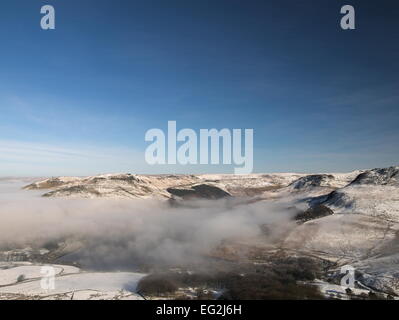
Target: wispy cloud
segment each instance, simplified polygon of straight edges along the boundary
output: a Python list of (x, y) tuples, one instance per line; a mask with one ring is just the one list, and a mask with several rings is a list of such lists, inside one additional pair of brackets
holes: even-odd
[(126, 148), (80, 146), (75, 148), (60, 146), (18, 141), (0, 140), (0, 175), (41, 175), (83, 175), (104, 172), (143, 170), (145, 166), (144, 162), (144, 158), (140, 152)]

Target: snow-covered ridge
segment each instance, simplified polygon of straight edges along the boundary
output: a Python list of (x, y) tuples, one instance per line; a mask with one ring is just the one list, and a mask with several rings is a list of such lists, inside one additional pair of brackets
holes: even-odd
[(95, 198), (99, 197), (114, 198), (159, 198), (168, 199), (173, 195), (166, 190), (170, 188), (190, 188), (190, 186), (197, 184), (203, 184), (216, 185), (226, 192), (231, 189), (233, 194), (238, 194), (242, 189), (267, 188), (283, 185), (287, 185), (301, 175), (274, 174), (272, 175), (245, 175), (241, 176), (225, 175), (143, 175), (121, 174), (107, 174), (105, 175), (93, 176), (84, 178), (74, 177), (60, 177), (47, 179), (33, 183), (24, 188), (28, 190), (48, 190), (43, 196), (50, 197), (72, 197)]
[(48, 197), (102, 198), (149, 199), (172, 199), (180, 194), (191, 195), (201, 198), (217, 199), (222, 195), (230, 195), (234, 197), (255, 197), (262, 199), (294, 197), (299, 200), (304, 199), (312, 205), (322, 204), (330, 208), (336, 213), (357, 213), (399, 221), (399, 166), (388, 168), (376, 169), (346, 173), (316, 174), (311, 175), (291, 173), (232, 175), (223, 174), (215, 175), (153, 175), (109, 174), (86, 177), (61, 177), (47, 179), (30, 184), (24, 189), (33, 190), (44, 190), (43, 196)]
[(170, 196), (166, 189), (176, 185), (176, 180), (180, 184), (191, 184), (199, 181), (198, 177), (190, 175), (183, 175), (179, 176), (171, 175), (162, 175), (152, 176), (125, 174), (106, 174), (104, 175), (92, 176), (84, 178), (72, 177), (66, 177), (52, 178), (36, 182), (25, 187), (28, 190), (33, 190), (42, 189), (48, 191), (42, 195), (48, 197), (70, 197), (93, 198), (105, 197), (106, 198), (169, 198)]
[(378, 169), (369, 170), (359, 175), (350, 185), (384, 185), (399, 186), (399, 166), (393, 166), (393, 167)]
[[(71, 197), (94, 198), (102, 197), (109, 198), (152, 198), (167, 199), (173, 196), (166, 190), (170, 188), (189, 188), (195, 184), (216, 185), (222, 190), (234, 196), (257, 196), (286, 187), (296, 182), (297, 184), (296, 190), (301, 190), (305, 187), (310, 187), (314, 186), (311, 176), (305, 174), (289, 173), (277, 173), (271, 174), (229, 175), (225, 174), (217, 175), (145, 175), (121, 174), (109, 174), (86, 177), (59, 177), (47, 179), (35, 182), (25, 187), (28, 190), (45, 190), (44, 196), (49, 197)], [(348, 174), (340, 174), (322, 175), (330, 178), (331, 182), (326, 184), (332, 188), (336, 188), (344, 186), (354, 179), (357, 173), (350, 173)], [(301, 179), (309, 179), (303, 183)]]

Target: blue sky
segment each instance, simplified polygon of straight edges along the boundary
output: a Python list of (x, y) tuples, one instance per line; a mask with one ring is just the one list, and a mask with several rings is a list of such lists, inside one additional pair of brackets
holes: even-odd
[[(85, 175), (108, 172), (169, 173), (231, 172), (231, 167), (215, 166), (148, 166), (144, 163), (145, 133), (150, 128), (166, 128), (168, 120), (176, 120), (179, 129), (186, 128), (254, 128), (254, 172), (294, 171), (299, 172), (328, 172), (394, 165), (399, 163), (399, 77), (399, 6), (396, 1), (274, 0), (255, 1), (223, 0), (133, 0), (49, 0), (45, 1), (3, 0), (0, 13), (0, 175)], [(340, 9), (343, 4), (351, 4), (356, 8), (357, 30), (344, 31), (339, 28)], [(40, 28), (40, 7), (49, 3), (56, 8), (56, 30), (44, 31)]]

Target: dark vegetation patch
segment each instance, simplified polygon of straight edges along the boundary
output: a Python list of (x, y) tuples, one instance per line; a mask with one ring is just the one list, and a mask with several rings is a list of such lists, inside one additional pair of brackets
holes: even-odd
[(73, 186), (57, 190), (49, 192), (43, 195), (43, 197), (50, 197), (57, 194), (57, 193), (62, 192), (66, 194), (86, 193), (88, 193), (97, 196), (102, 196), (100, 195), (102, 194), (92, 187), (88, 186), (81, 186), (77, 185), (79, 186)]
[(350, 300), (394, 300), (394, 298), (393, 296), (388, 294), (387, 296), (381, 293), (371, 292), (371, 291), (368, 293), (361, 293), (360, 295), (356, 295), (349, 289), (347, 289), (345, 293), (349, 296)]
[(232, 196), (227, 192), (218, 187), (207, 184), (198, 184), (200, 185), (195, 185), (188, 187), (182, 187), (168, 188), (167, 191), (172, 195), (180, 197), (184, 199), (220, 199)]
[(179, 287), (179, 283), (173, 275), (165, 273), (158, 274), (152, 274), (147, 276), (140, 281), (137, 288), (137, 292), (144, 295), (161, 295), (169, 293), (174, 293)]
[(300, 213), (295, 216), (295, 220), (302, 222), (304, 222), (320, 218), (334, 214), (333, 210), (332, 210), (326, 206), (322, 205), (317, 205), (317, 206), (309, 208), (304, 212)]
[[(311, 258), (286, 258), (276, 259), (269, 265), (257, 265), (249, 264), (242, 266), (238, 266), (227, 271), (174, 272), (154, 273), (142, 279), (138, 285), (138, 292), (142, 294), (152, 296), (173, 294), (180, 288), (207, 288), (220, 290), (223, 294), (218, 298), (223, 300), (240, 299), (246, 300), (253, 299), (322, 299), (323, 297), (316, 287), (302, 284), (300, 282), (313, 280), (320, 275), (320, 264)], [(198, 290), (197, 299), (204, 299), (203, 290)]]
[(117, 181), (122, 181), (134, 184), (142, 182), (143, 181), (139, 178), (131, 174), (125, 174), (127, 175), (122, 175), (114, 176), (110, 177), (110, 180)]
[(22, 282), (26, 280), (26, 276), (23, 274), (22, 274), (18, 276), (17, 280), (18, 284), (20, 282)]

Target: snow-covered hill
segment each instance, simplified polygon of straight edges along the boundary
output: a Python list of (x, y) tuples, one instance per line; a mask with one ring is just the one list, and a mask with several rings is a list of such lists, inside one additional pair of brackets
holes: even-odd
[(204, 185), (215, 186), (233, 196), (244, 197), (260, 197), (269, 195), (289, 187), (288, 191), (307, 192), (319, 188), (327, 189), (325, 193), (345, 185), (352, 181), (358, 173), (319, 175), (311, 175), (291, 173), (278, 173), (272, 174), (228, 175), (143, 175), (121, 174), (108, 174), (83, 178), (79, 177), (60, 177), (47, 179), (35, 182), (25, 187), (26, 190), (42, 190), (45, 197), (49, 197), (114, 198), (150, 198), (167, 199), (173, 196), (167, 189), (189, 189), (196, 185)]
[(358, 176), (350, 185), (378, 185), (399, 186), (399, 166), (393, 166), (393, 167), (378, 169), (368, 170)]
[(364, 172), (357, 177), (347, 186), (334, 191), (328, 195), (325, 199), (322, 199), (322, 203), (332, 209), (337, 213), (357, 213), (389, 220), (399, 221), (399, 185), (398, 181), (399, 173), (399, 167), (392, 167), (384, 169), (375, 169)]
[(44, 197), (70, 197), (93, 198), (103, 197), (108, 198), (150, 198), (167, 199), (173, 196), (167, 189), (172, 188), (189, 188), (195, 184), (210, 185), (215, 185), (229, 193), (236, 196), (251, 196), (259, 194), (265, 191), (285, 186), (303, 175), (296, 174), (244, 175), (240, 176), (228, 175), (143, 175), (121, 174), (109, 174), (83, 178), (75, 177), (61, 177), (42, 180), (31, 184), (25, 187), (26, 190), (44, 190)]
[[(337, 264), (337, 268), (345, 264), (351, 264), (357, 271), (358, 281), (370, 288), (381, 291), (399, 294), (399, 273), (397, 268), (399, 248), (398, 236), (399, 232), (399, 190), (398, 177), (399, 167), (392, 167), (388, 168), (367, 170), (361, 173), (345, 186), (336, 189), (326, 195), (318, 196), (308, 201), (313, 206), (320, 204), (333, 210), (335, 214), (310, 221), (303, 224), (292, 230), (285, 240), (284, 247), (309, 253), (333, 261)], [(331, 181), (331, 178), (323, 178), (316, 181)]]
[(25, 187), (28, 190), (33, 190), (42, 189), (48, 191), (42, 196), (49, 197), (69, 197), (92, 198), (97, 198), (101, 197), (106, 198), (170, 198), (170, 194), (165, 190), (177, 184), (183, 185), (195, 183), (199, 181), (198, 177), (191, 175), (158, 175), (154, 176), (148, 175), (114, 174), (106, 174), (97, 176), (82, 178), (72, 178), (64, 177), (48, 179), (36, 182)]

